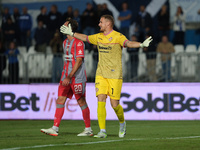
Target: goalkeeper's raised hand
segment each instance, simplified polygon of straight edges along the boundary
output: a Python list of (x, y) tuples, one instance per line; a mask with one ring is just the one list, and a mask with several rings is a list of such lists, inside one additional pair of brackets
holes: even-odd
[(151, 41), (153, 40), (151, 36), (148, 38), (142, 43), (140, 45), (141, 48), (146, 47), (148, 47)]
[(71, 24), (68, 24), (68, 26), (64, 25), (63, 24), (60, 28), (60, 32), (64, 34), (71, 35), (69, 36), (74, 36), (74, 32), (72, 32)]

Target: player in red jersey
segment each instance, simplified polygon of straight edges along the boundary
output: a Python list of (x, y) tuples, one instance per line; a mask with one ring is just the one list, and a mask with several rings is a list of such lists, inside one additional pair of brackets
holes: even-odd
[[(56, 109), (53, 128), (52, 127), (48, 129), (41, 129), (41, 132), (54, 136), (58, 136), (58, 132), (60, 123), (63, 115), (64, 113), (64, 109), (65, 103), (67, 98), (72, 98), (73, 94), (74, 94), (77, 101), (79, 105), (82, 110), (83, 119), (85, 124), (85, 128), (83, 132), (77, 135), (78, 136), (92, 136), (93, 132), (90, 125), (90, 111), (85, 98), (86, 80), (86, 74), (84, 60), (84, 44), (82, 41), (75, 38), (69, 35), (67, 35), (67, 39), (64, 40), (63, 45), (65, 60), (63, 69), (58, 90), (58, 98), (56, 102)], [(78, 25), (78, 23), (74, 20), (70, 19), (64, 23), (66, 26), (70, 23), (72, 27), (73, 32), (77, 31)]]

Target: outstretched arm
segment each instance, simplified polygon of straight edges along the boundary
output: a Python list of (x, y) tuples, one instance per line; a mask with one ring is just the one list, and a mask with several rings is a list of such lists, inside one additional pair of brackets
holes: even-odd
[(151, 36), (150, 37), (146, 39), (143, 43), (132, 41), (127, 41), (125, 44), (126, 47), (133, 48), (137, 48), (142, 47), (140, 48), (147, 47), (148, 47), (151, 41), (153, 40)]
[(128, 41), (125, 43), (125, 47), (134, 48), (139, 48), (141, 43), (139, 42), (132, 41)]
[(74, 37), (85, 42), (87, 41), (87, 35), (78, 33), (75, 32), (74, 35)]
[(78, 33), (72, 32), (71, 24), (69, 24), (68, 27), (64, 25), (63, 24), (60, 28), (60, 32), (64, 34), (67, 34), (76, 38), (85, 42), (86, 40), (87, 42), (87, 35)]

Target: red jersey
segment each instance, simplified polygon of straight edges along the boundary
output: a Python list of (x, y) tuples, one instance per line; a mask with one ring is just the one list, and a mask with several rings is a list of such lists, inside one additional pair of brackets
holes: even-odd
[[(65, 58), (64, 65), (61, 80), (62, 81), (69, 75), (72, 70), (73, 66), (74, 67), (77, 57), (84, 58), (84, 53), (85, 46), (83, 42), (82, 41), (75, 38), (74, 37), (72, 41), (70, 41), (67, 39), (64, 40), (63, 45), (63, 49), (65, 56), (66, 54), (66, 60)], [(83, 60), (81, 65), (78, 69), (72, 78), (73, 81), (75, 78), (75, 83), (81, 83), (86, 82), (87, 78), (86, 76), (85, 63), (83, 58)]]

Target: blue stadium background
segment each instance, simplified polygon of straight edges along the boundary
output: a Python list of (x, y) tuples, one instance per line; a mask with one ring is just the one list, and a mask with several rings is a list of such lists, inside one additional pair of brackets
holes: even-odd
[[(14, 7), (18, 7), (20, 11), (25, 5), (29, 10), (39, 10), (42, 5), (46, 6), (49, 11), (52, 4), (56, 4), (58, 6), (58, 10), (62, 13), (66, 12), (68, 6), (71, 5), (74, 9), (78, 8), (80, 10), (80, 14), (83, 12), (86, 7), (86, 5), (88, 2), (93, 3), (93, 4), (95, 8), (96, 4), (95, 1), (91, 0), (66, 0), (68, 1), (60, 0), (56, 1), (46, 0), (37, 0), (33, 2), (28, 1), (24, 0), (12, 1), (14, 0), (3, 0), (2, 2), (2, 6), (10, 8), (10, 12), (11, 14)], [(151, 1), (152, 3), (152, 0), (126, 0), (127, 3), (128, 1), (129, 7), (129, 8), (132, 12), (132, 22), (134, 22), (136, 18), (136, 16), (139, 10), (140, 5), (143, 5), (148, 6)], [(197, 46), (199, 46), (200, 37), (200, 33), (199, 30), (191, 29), (187, 29), (185, 33), (185, 46), (189, 44), (194, 44)], [(108, 1), (119, 11), (120, 11), (122, 2), (126, 1), (124, 0), (102, 0), (98, 1), (104, 3), (102, 2)], [(153, 27), (153, 31), (155, 36), (158, 34), (157, 31), (157, 15), (154, 16), (153, 21), (154, 26)], [(173, 36), (173, 32), (171, 29), (170, 31), (170, 41), (172, 41)], [(166, 0), (165, 4), (166, 4), (169, 6), (169, 0)], [(170, 10), (170, 7), (168, 7), (169, 8)]]

